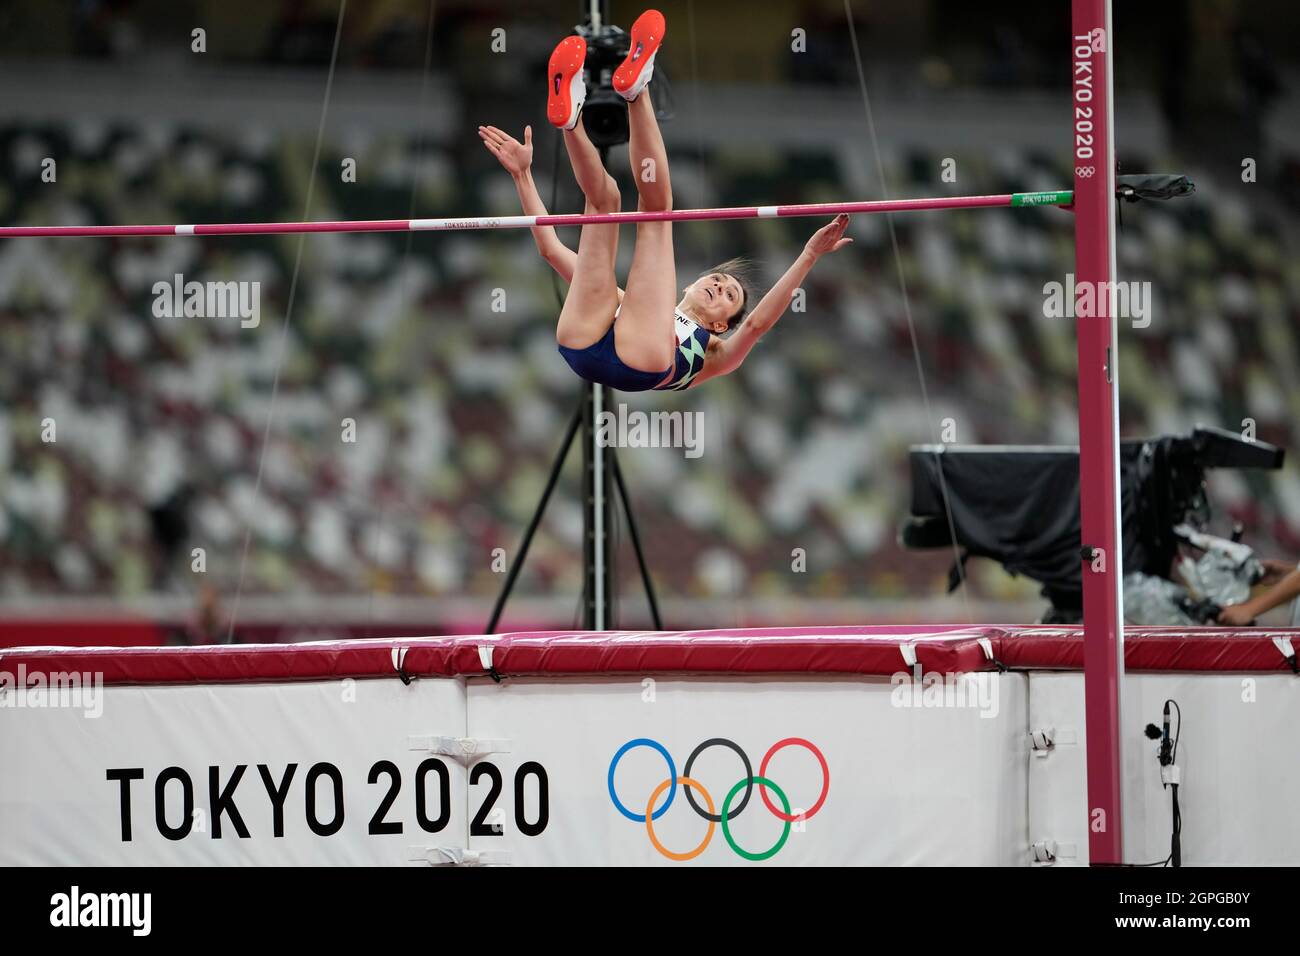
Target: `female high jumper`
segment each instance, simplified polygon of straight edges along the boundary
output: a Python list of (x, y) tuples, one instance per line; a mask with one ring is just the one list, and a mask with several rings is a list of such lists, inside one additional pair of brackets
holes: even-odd
[[(615, 274), (618, 223), (583, 224), (576, 254), (561, 242), (552, 226), (531, 229), (540, 254), (570, 285), (555, 332), (559, 350), (579, 377), (623, 391), (680, 389), (736, 370), (756, 343), (782, 316), (794, 293), (819, 257), (853, 241), (843, 237), (849, 218), (843, 214), (816, 232), (791, 267), (746, 316), (749, 293), (741, 279), (743, 262), (733, 259), (700, 276), (678, 296), (671, 221), (637, 222), (634, 254), (625, 291), (618, 287)], [(629, 102), (629, 155), (641, 211), (671, 210), (672, 198), (667, 155), (647, 89), (666, 24), (660, 12), (649, 9), (638, 18), (631, 29), (629, 55), (612, 77), (613, 88)], [(586, 92), (584, 77), (585, 39), (571, 35), (559, 43), (549, 61), (547, 117), (561, 130), (577, 182), (585, 196), (585, 214), (619, 212), (622, 196), (579, 121)], [(496, 127), (479, 126), (479, 134), (487, 148), (512, 175), (525, 215), (547, 215), (531, 175), (532, 127), (526, 127), (522, 144)]]

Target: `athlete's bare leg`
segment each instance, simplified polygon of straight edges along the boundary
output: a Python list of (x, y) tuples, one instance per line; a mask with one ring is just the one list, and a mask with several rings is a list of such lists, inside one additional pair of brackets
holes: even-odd
[[(665, 370), (672, 364), (674, 344), (674, 311), (678, 298), (671, 222), (645, 222), (637, 224), (635, 250), (620, 314), (615, 326), (615, 344), (620, 359), (630, 367), (647, 371)], [(628, 105), (630, 134), (629, 155), (639, 196), (638, 209), (644, 211), (666, 211), (672, 209), (672, 194), (667, 155), (647, 88)]]
[[(582, 226), (572, 279), (557, 325), (556, 337), (559, 345), (576, 349), (585, 348), (600, 340), (611, 327), (618, 304), (615, 264), (618, 245), (618, 224), (589, 224)], [(620, 211), (621, 198), (617, 184), (604, 168), (598, 152), (587, 136), (580, 120), (574, 129), (563, 131), (564, 141), (576, 179), (585, 196), (584, 214), (610, 213)]]

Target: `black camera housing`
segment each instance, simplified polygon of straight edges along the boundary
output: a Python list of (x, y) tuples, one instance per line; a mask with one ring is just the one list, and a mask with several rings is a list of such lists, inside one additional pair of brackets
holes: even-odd
[(602, 150), (627, 143), (629, 138), (629, 128), (626, 101), (612, 88), (612, 75), (630, 51), (630, 38), (620, 27), (606, 24), (597, 29), (589, 23), (575, 28), (576, 32), (587, 41), (587, 52), (585, 68), (588, 91), (582, 115), (584, 127), (593, 145)]

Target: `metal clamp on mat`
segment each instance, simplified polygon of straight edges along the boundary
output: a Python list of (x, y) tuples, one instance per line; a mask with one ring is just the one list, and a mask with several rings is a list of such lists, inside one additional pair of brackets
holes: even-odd
[(1005, 673), (1009, 668), (995, 656), (993, 648), (992, 640), (988, 638), (979, 638), (978, 643), (984, 653), (987, 660), (993, 664), (999, 673)]
[(1075, 746), (1078, 742), (1077, 731), (1073, 728), (1067, 728), (1045, 727), (1030, 732), (1031, 751), (1035, 757), (1044, 757), (1061, 746)]
[(404, 685), (410, 685), (413, 679), (404, 672), (404, 659), (409, 648), (405, 647), (396, 647), (391, 650), (391, 657), (394, 669), (402, 681)]
[(407, 862), (416, 863), (426, 863), (432, 866), (489, 866), (510, 865), (511, 852), (507, 850), (472, 850), (461, 847), (450, 847), (438, 846), (432, 847), (412, 846), (408, 848)]
[(481, 665), (495, 683), (501, 683), (502, 679), (493, 662), (493, 655), (494, 649), (493, 645), (487, 644), (477, 646), (480, 663)]
[(1030, 847), (1032, 863), (1050, 865), (1055, 863), (1059, 860), (1077, 859), (1077, 845), (1072, 843), (1058, 843), (1052, 840), (1034, 842)]
[(503, 738), (481, 738), (428, 735), (413, 735), (408, 737), (408, 750), (427, 752), (459, 759), (467, 759), (493, 753), (511, 753), (511, 740)]
[(1286, 637), (1273, 637), (1272, 641), (1294, 673), (1300, 675), (1300, 664), (1297, 660), (1297, 655), (1290, 638)]

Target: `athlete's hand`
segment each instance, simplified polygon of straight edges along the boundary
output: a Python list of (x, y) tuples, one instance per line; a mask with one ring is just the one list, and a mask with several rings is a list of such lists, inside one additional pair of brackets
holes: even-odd
[(528, 171), (531, 166), (533, 151), (531, 126), (525, 127), (523, 144), (503, 131), (493, 126), (478, 126), (478, 132), (486, 147), (514, 178)]
[(832, 222), (818, 230), (806, 243), (805, 251), (816, 258), (829, 252), (836, 251), (852, 243), (853, 239), (842, 237), (850, 220), (847, 214), (840, 214)]

